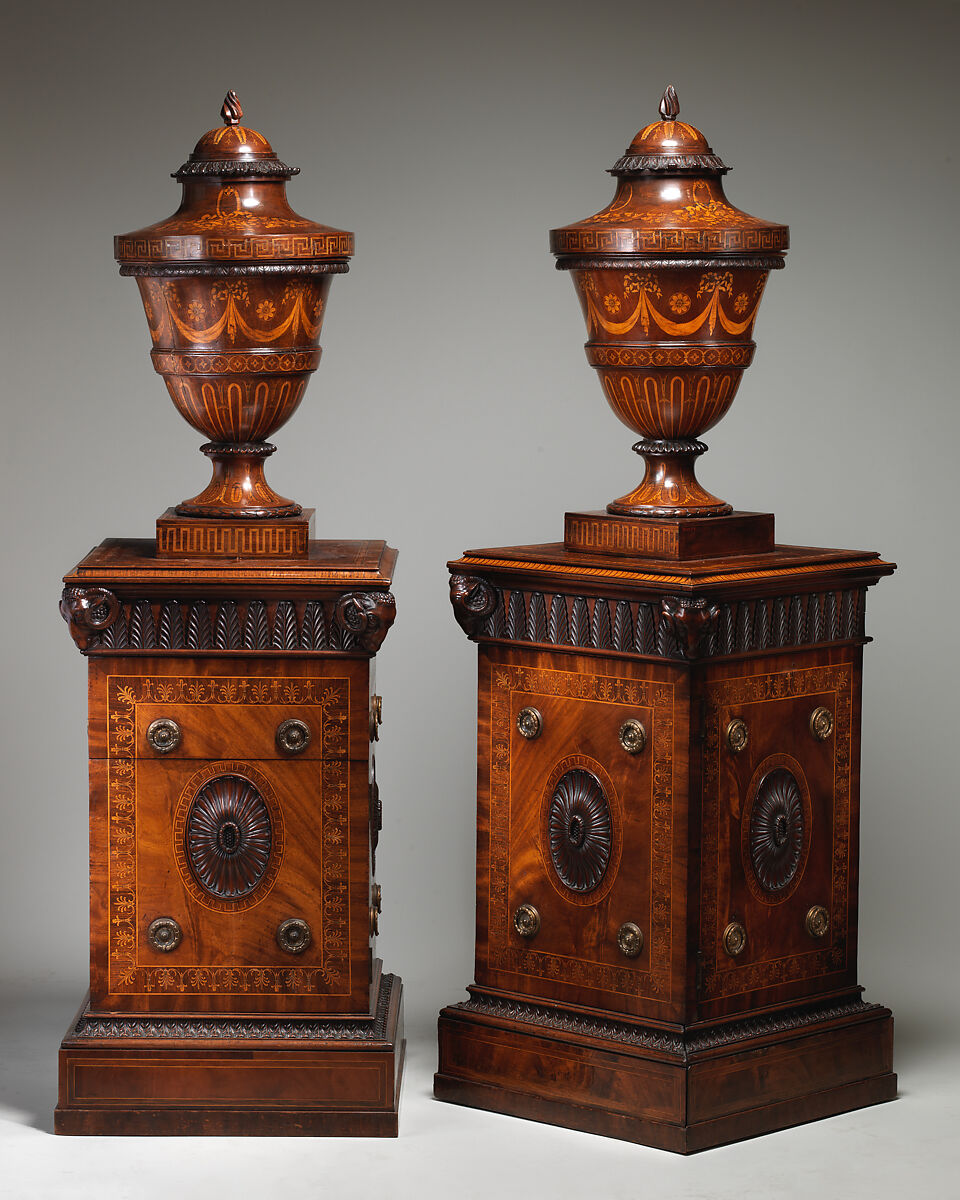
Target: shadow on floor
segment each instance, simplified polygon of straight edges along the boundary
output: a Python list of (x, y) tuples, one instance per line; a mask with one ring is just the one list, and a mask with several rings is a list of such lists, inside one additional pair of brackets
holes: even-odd
[(60, 1043), (79, 1003), (77, 995), (0, 995), (0, 1119), (32, 1127), (43, 1132), (53, 1133), (53, 1111), (57, 1101), (58, 1054)]

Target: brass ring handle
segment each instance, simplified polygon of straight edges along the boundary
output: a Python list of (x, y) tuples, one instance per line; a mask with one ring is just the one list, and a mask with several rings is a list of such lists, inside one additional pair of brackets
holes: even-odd
[(517, 719), (517, 729), (523, 737), (529, 740), (534, 740), (540, 736), (543, 730), (543, 716), (535, 707), (524, 707), (519, 711)]
[(725, 735), (728, 747), (732, 753), (738, 754), (744, 750), (748, 743), (749, 737), (748, 728), (745, 722), (739, 718), (734, 718), (727, 725)]
[(281, 949), (290, 954), (301, 954), (307, 949), (312, 940), (311, 928), (306, 921), (298, 918), (290, 918), (282, 922), (277, 929), (276, 939)]
[(825, 741), (831, 736), (834, 726), (833, 715), (829, 709), (818, 705), (811, 714), (809, 724), (810, 732), (819, 741)]
[(518, 934), (525, 939), (531, 939), (540, 931), (541, 923), (539, 912), (533, 905), (526, 903), (518, 907), (514, 915), (514, 926)]
[(152, 921), (147, 930), (147, 939), (154, 950), (164, 953), (168, 953), (174, 950), (180, 945), (182, 938), (182, 929), (174, 919), (167, 917), (160, 917)]
[(378, 914), (382, 911), (382, 889), (380, 883), (374, 883), (372, 890), (372, 896), (373, 906)]
[(829, 912), (824, 906), (816, 905), (810, 908), (806, 914), (804, 922), (806, 932), (815, 939), (822, 939), (829, 930), (830, 922)]
[(158, 718), (149, 724), (146, 736), (149, 744), (158, 754), (165, 754), (175, 750), (181, 743), (181, 730), (177, 722), (167, 718)]
[(292, 718), (282, 721), (278, 726), (276, 732), (276, 742), (280, 750), (289, 755), (301, 754), (307, 747), (311, 740), (311, 732), (309, 726), (301, 720)]
[(370, 934), (371, 937), (376, 937), (379, 933), (379, 910), (375, 907), (371, 907), (369, 910)]
[(725, 953), (732, 958), (739, 956), (746, 947), (747, 939), (747, 933), (743, 924), (738, 921), (731, 921), (725, 928), (722, 935), (722, 943)]
[(632, 958), (638, 957), (642, 951), (644, 943), (643, 933), (639, 926), (632, 922), (625, 922), (620, 927), (617, 934), (617, 941), (618, 947), (625, 957)]
[(374, 694), (371, 698), (370, 717), (370, 741), (379, 741), (379, 728), (382, 723), (382, 696), (378, 694)]
[(647, 734), (644, 726), (639, 720), (632, 718), (624, 722), (620, 727), (618, 734), (618, 738), (621, 746), (627, 754), (634, 755), (641, 753), (645, 749), (647, 742)]

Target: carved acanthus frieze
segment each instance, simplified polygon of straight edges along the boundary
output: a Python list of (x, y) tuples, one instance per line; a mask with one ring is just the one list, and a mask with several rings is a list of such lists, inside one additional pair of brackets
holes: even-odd
[(220, 601), (135, 599), (122, 602), (102, 588), (65, 588), (60, 607), (75, 642), (82, 651), (107, 649), (128, 652), (152, 650), (187, 650), (199, 652), (246, 651), (333, 651), (377, 653), (395, 618), (396, 604), (390, 592), (353, 592), (332, 600), (224, 600)]
[(863, 636), (865, 588), (858, 588), (715, 603), (702, 598), (665, 597), (659, 602), (499, 588), (483, 578), (455, 575), (451, 579), (451, 598), (456, 618), (469, 637), (684, 660), (858, 639)]

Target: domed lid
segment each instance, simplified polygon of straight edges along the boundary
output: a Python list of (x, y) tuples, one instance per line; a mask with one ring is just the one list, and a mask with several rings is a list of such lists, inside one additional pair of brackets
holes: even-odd
[(188, 160), (172, 176), (181, 180), (196, 175), (239, 176), (263, 176), (288, 179), (299, 172), (299, 168), (290, 167), (280, 162), (271, 145), (260, 132), (239, 124), (243, 111), (236, 93), (230, 89), (226, 95), (221, 111), (223, 125), (209, 131), (200, 138)]
[(710, 171), (725, 173), (728, 169), (708, 144), (702, 132), (693, 126), (677, 119), (680, 111), (679, 101), (674, 87), (670, 84), (664, 92), (659, 107), (661, 120), (648, 125), (639, 131), (626, 151), (609, 172), (617, 177), (647, 172)]
[(223, 125), (204, 134), (185, 163), (172, 175), (184, 185), (181, 206), (171, 218), (114, 239), (115, 256), (121, 265), (121, 274), (202, 274), (215, 268), (217, 274), (245, 273), (289, 269), (305, 271), (344, 271), (355, 247), (352, 233), (301, 218), (287, 203), (285, 182), (300, 171), (281, 161), (264, 135), (240, 123), (243, 113), (235, 92), (229, 90), (221, 109)]
[(610, 171), (619, 181), (614, 201), (595, 215), (550, 233), (551, 250), (560, 257), (558, 268), (575, 267), (577, 263), (564, 261), (564, 256), (618, 257), (623, 255), (662, 257), (697, 255), (782, 255), (789, 245), (789, 228), (756, 218), (731, 205), (724, 194), (721, 177), (729, 170), (697, 128), (678, 119), (680, 108), (676, 90), (668, 85), (660, 102), (660, 120), (643, 127)]

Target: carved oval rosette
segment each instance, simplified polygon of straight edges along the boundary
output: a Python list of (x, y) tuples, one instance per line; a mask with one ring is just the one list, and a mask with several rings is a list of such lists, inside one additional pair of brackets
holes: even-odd
[(545, 781), (540, 804), (540, 852), (550, 884), (566, 901), (581, 905), (596, 904), (608, 894), (617, 876), (622, 848), (622, 814), (620, 798), (610, 777), (600, 763), (587, 755), (568, 755), (558, 760)]
[(810, 791), (801, 764), (789, 754), (774, 754), (764, 759), (758, 766), (751, 779), (741, 820), (741, 856), (746, 880), (753, 895), (765, 905), (778, 905), (794, 894), (802, 879), (811, 844), (812, 814)]
[(178, 799), (173, 821), (173, 855), (182, 882), (193, 899), (209, 910), (234, 913), (244, 911), (265, 899), (274, 885), (282, 862), (284, 850), (284, 824), (278, 798), (266, 777), (248, 762), (220, 761), (207, 764), (189, 777)]

